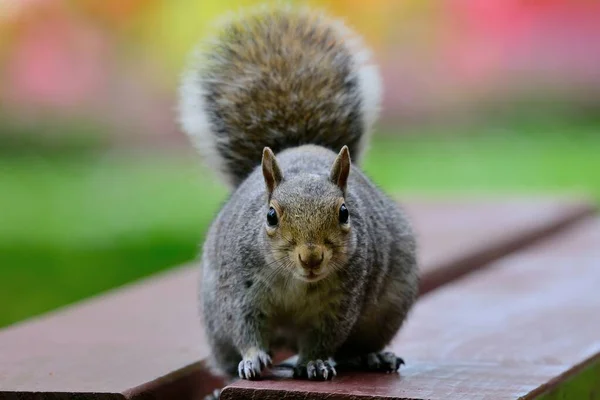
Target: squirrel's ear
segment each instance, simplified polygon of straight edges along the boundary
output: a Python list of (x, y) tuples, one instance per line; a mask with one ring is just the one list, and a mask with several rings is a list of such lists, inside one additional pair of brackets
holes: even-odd
[(269, 196), (271, 195), (274, 190), (279, 184), (282, 180), (283, 176), (280, 168), (273, 152), (269, 147), (265, 147), (263, 151), (262, 162), (262, 170), (264, 178), (267, 188)]
[(349, 150), (347, 146), (343, 146), (341, 150), (333, 164), (330, 174), (331, 181), (339, 187), (345, 194), (346, 186), (347, 182), (350, 171), (350, 166), (351, 162), (350, 157)]

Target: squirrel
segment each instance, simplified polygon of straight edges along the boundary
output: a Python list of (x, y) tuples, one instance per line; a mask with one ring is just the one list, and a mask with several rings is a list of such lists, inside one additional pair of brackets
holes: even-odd
[(329, 380), (346, 367), (395, 373), (405, 361), (385, 349), (402, 326), (418, 295), (417, 247), (414, 232), (404, 211), (366, 176), (360, 166), (380, 109), (382, 86), (378, 68), (360, 37), (342, 22), (314, 9), (280, 6), (259, 8), (225, 20), (214, 39), (194, 52), (181, 77), (178, 108), (180, 126), (194, 146), (223, 177), (231, 192), (207, 231), (200, 257), (201, 276), (200, 299), (202, 320), (210, 348), (210, 362), (215, 371), (229, 379), (259, 379), (272, 364), (274, 345), (284, 343), (299, 355), (292, 374), (296, 379)]

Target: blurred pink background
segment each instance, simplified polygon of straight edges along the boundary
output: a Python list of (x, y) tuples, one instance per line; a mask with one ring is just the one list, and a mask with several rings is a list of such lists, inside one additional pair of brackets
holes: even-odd
[[(461, 0), (427, 1), (416, 0), (340, 1), (310, 1), (326, 8), (331, 14), (343, 17), (366, 38), (381, 66), (385, 87), (382, 124), (397, 126), (400, 133), (403, 124), (464, 121), (514, 107), (564, 107), (593, 112), (600, 110), (600, 2), (589, 0)], [(183, 138), (175, 123), (174, 114), (178, 77), (190, 47), (204, 34), (212, 19), (229, 9), (259, 2), (240, 1), (200, 2), (189, 0), (0, 0), (0, 136), (3, 124), (24, 125), (40, 135), (46, 134), (43, 126), (51, 121), (74, 121), (101, 126), (112, 143), (179, 143)]]

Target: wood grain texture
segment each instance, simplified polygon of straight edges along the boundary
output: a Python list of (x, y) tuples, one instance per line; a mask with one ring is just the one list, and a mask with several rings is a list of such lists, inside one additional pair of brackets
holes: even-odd
[[(0, 398), (36, 399), (46, 394), (58, 399), (141, 398), (198, 398), (221, 384), (199, 361), (207, 356), (207, 348), (197, 314), (197, 286), (199, 275), (196, 265), (188, 265), (86, 301), (0, 331)], [(557, 226), (562, 226), (590, 213), (592, 209), (587, 203), (555, 201), (519, 200), (491, 203), (438, 202), (410, 203), (406, 205), (420, 238), (424, 282), (435, 281), (435, 287), (457, 276), (456, 269), (468, 262), (470, 270), (503, 254), (509, 248), (504, 244), (509, 241), (514, 247), (527, 241), (527, 237), (544, 235)]]
[[(343, 398), (429, 399), (530, 399), (559, 392), (565, 398), (592, 398), (600, 396), (593, 378), (600, 368), (600, 218), (583, 222), (524, 251), (510, 255), (494, 263), (488, 268), (452, 282), (420, 299), (409, 321), (390, 347), (408, 362), (399, 375), (360, 374), (343, 376), (330, 384), (291, 381), (284, 379), (256, 382), (241, 381), (225, 389), (223, 400), (245, 398), (249, 393), (263, 399), (263, 394), (285, 393), (287, 399), (306, 398), (316, 399)], [(561, 384), (576, 378), (579, 373), (593, 375), (579, 386), (566, 387)], [(586, 397), (574, 397), (574, 393), (584, 393)], [(339, 397), (343, 392), (351, 397)]]
[(235, 384), (222, 392), (221, 400), (244, 399), (283, 399), (289, 400), (320, 399), (338, 399), (342, 400), (363, 399), (425, 399), (436, 400), (459, 399), (515, 399), (527, 394), (537, 387), (532, 382), (546, 381), (560, 373), (560, 366), (542, 366), (538, 368), (504, 366), (500, 364), (486, 363), (471, 363), (415, 362), (398, 374), (355, 373), (341, 374), (334, 381), (314, 383), (281, 378), (277, 379), (268, 378), (264, 380), (255, 382)]

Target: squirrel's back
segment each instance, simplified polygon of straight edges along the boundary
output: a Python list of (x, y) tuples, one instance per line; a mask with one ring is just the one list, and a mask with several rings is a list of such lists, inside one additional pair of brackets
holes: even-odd
[(203, 155), (224, 174), (229, 184), (238, 186), (260, 162), (264, 146), (268, 146), (276, 153), (288, 148), (306, 144), (320, 145), (337, 152), (346, 144), (355, 163), (359, 162), (367, 144), (368, 136), (377, 117), (381, 94), (381, 85), (376, 65), (370, 63), (369, 52), (361, 43), (361, 39), (341, 23), (315, 11), (284, 6), (257, 9), (226, 21), (216, 38), (195, 52), (194, 57), (183, 76), (180, 91), (179, 118), (182, 128)]

